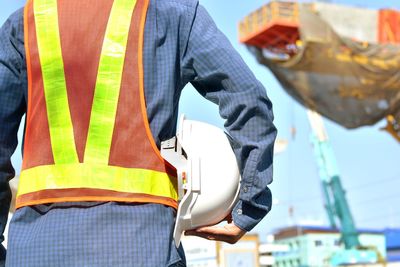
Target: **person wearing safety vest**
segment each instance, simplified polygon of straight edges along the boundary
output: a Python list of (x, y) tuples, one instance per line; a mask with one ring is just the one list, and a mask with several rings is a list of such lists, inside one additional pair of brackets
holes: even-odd
[(178, 202), (176, 170), (160, 156), (160, 142), (174, 136), (177, 122), (179, 96), (187, 83), (191, 83), (204, 97), (218, 104), (221, 116), (226, 120), (225, 126), (233, 141), (233, 146), (242, 178), (239, 199), (232, 212), (233, 221), (221, 226), (212, 226), (186, 231), (189, 235), (235, 243), (267, 214), (271, 207), (271, 195), (267, 185), (272, 181), (272, 156), (276, 130), (272, 123), (272, 105), (266, 95), (265, 90), (216, 26), (204, 8), (195, 0), (28, 0), (24, 8), (11, 15), (0, 31), (0, 171), (1, 227), (4, 232), (11, 196), (8, 182), (15, 175), (10, 159), (17, 146), (17, 132), (22, 116), (26, 113), (23, 149), (23, 160), (16, 202), (16, 210), (9, 227), (7, 251), (1, 246), (0, 266), (56, 267), (63, 266), (185, 266), (185, 258), (182, 246), (175, 248), (172, 235)]

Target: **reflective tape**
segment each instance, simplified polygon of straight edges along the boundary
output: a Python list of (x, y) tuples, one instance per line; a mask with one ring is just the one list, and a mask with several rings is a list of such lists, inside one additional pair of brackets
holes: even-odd
[(57, 0), (41, 0), (39, 1), (33, 1), (34, 13), (40, 62), (41, 63), (48, 120), (50, 133), (51, 145), (55, 164), (77, 163), (79, 162), (75, 144), (72, 121), (68, 101), (60, 38), (59, 32)]
[(113, 166), (83, 163), (77, 164), (49, 165), (36, 167), (21, 171), (20, 180), (18, 191), (18, 196), (43, 190), (83, 188), (111, 190), (120, 192), (150, 194), (156, 196), (171, 198), (177, 200), (177, 192), (173, 182), (176, 179), (164, 173), (151, 170), (126, 168)]
[(136, 4), (136, 0), (115, 0), (111, 12), (107, 28), (101, 54), (91, 115), (87, 141), (84, 158), (84, 162), (89, 163), (104, 164), (108, 164), (114, 127), (121, 84), (128, 37), (133, 11)]

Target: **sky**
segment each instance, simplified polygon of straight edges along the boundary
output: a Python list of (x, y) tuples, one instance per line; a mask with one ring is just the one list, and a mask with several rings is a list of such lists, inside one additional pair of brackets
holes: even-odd
[[(278, 138), (289, 141), (286, 151), (276, 156), (274, 160), (274, 181), (270, 187), (273, 193), (274, 203), (272, 210), (253, 231), (260, 234), (261, 240), (265, 240), (266, 235), (280, 228), (297, 224), (328, 225), (327, 217), (324, 208), (316, 162), (310, 142), (310, 130), (305, 109), (288, 96), (274, 77), (266, 67), (259, 65), (244, 45), (238, 42), (237, 26), (239, 21), (248, 14), (266, 3), (266, 0), (200, 0), (200, 4), (206, 8), (220, 29), (228, 38), (257, 77), (265, 87), (266, 91), (274, 106), (275, 124), (278, 129)], [(335, 154), (343, 185), (347, 192), (347, 198), (356, 223), (357, 227), (379, 229), (400, 227), (400, 195), (397, 190), (400, 186), (400, 166), (399, 162), (400, 146), (390, 135), (378, 129), (386, 125), (383, 121), (371, 127), (364, 127), (354, 130), (348, 130), (330, 121), (325, 119), (325, 124)], [(184, 113), (188, 118), (199, 120), (223, 127), (223, 121), (219, 118), (217, 106), (204, 100), (189, 84), (185, 89), (181, 98), (180, 113)], [(400, 10), (400, 2), (396, 0), (375, 1), (359, 0), (335, 0), (331, 2), (371, 8), (395, 8)], [(4, 22), (11, 13), (23, 5), (25, 1), (19, 0), (0, 0), (0, 23)], [(21, 162), (19, 147), (13, 157), (13, 163), (18, 172)], [(297, 133), (294, 138), (291, 134), (291, 127), (296, 127)], [(18, 135), (22, 137), (22, 130)], [(292, 209), (292, 216), (288, 211)]]

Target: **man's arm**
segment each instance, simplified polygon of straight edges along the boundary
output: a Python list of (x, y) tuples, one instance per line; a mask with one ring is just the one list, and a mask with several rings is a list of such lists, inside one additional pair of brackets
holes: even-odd
[(190, 81), (197, 90), (205, 97), (218, 105), (221, 117), (225, 118), (225, 127), (234, 140), (233, 146), (240, 168), (242, 179), (239, 201), (232, 213), (233, 223), (220, 227), (207, 227), (187, 232), (187, 234), (233, 243), (240, 239), (246, 231), (250, 231), (271, 209), (272, 199), (268, 186), (272, 181), (273, 147), (277, 132), (272, 122), (273, 120), (272, 105), (266, 94), (265, 89), (252, 73), (224, 35), (219, 31), (211, 18), (202, 6), (198, 6), (196, 10), (182, 63), (183, 82)]
[[(24, 86), (26, 83), (22, 73), (22, 69), (24, 65), (23, 53), (20, 52), (23, 47), (23, 43), (21, 44), (23, 36), (22, 15), (22, 11), (18, 11), (8, 19), (6, 23), (0, 28), (0, 243), (5, 240), (3, 234), (6, 225), (11, 199), (11, 193), (9, 185), (9, 180), (14, 177), (15, 173), (11, 163), (11, 157), (17, 146), (17, 134), (20, 122), (25, 110)], [(6, 254), (4, 247), (0, 245), (0, 266), (4, 266)]]

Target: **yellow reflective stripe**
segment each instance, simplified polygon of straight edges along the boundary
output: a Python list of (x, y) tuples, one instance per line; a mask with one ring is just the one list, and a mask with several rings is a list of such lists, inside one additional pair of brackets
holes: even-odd
[(167, 197), (177, 200), (177, 193), (173, 183), (174, 178), (165, 173), (150, 170), (142, 169), (123, 168), (121, 167), (82, 163), (78, 164), (50, 165), (36, 167), (22, 171), (20, 177), (20, 181), (17, 195), (19, 196), (24, 194), (36, 192), (43, 190), (51, 189), (85, 188), (110, 190), (129, 193), (139, 193), (148, 194), (156, 196)]
[(134, 8), (136, 4), (136, 0), (115, 0), (111, 12), (107, 28), (101, 54), (91, 115), (87, 141), (84, 159), (85, 163), (108, 164), (117, 108), (119, 97), (126, 50), (129, 31)]
[(79, 162), (75, 144), (73, 129), (68, 101), (66, 85), (59, 32), (57, 0), (36, 0), (33, 1), (34, 7), (34, 14), (36, 27), (38, 47), (44, 85), (44, 90), (50, 134), (51, 143), (55, 164), (75, 163)]

